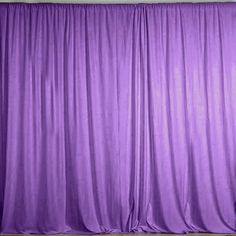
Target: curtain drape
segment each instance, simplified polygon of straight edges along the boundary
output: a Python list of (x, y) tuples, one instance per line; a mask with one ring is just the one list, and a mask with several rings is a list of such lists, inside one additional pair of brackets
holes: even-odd
[(125, 232), (207, 232), (228, 233), (236, 231), (236, 25), (236, 3), (205, 3), (114, 5), (32, 4), (18, 3), (10, 4), (0, 4), (0, 233), (102, 233)]

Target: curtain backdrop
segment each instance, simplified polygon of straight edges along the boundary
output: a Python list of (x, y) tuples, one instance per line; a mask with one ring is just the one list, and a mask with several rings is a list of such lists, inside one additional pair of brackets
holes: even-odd
[(236, 232), (236, 3), (180, 4), (96, 5), (16, 4), (0, 4), (0, 197), (0, 232), (5, 233), (96, 233), (131, 232), (208, 232), (227, 233)]

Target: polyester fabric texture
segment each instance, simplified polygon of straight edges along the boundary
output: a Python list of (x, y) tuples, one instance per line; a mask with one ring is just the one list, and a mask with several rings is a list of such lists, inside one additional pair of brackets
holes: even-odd
[(0, 190), (0, 233), (107, 233), (130, 232), (204, 232), (231, 233), (236, 231), (236, 10), (236, 3), (208, 3), (112, 5), (35, 4), (16, 3), (12, 4), (0, 4)]

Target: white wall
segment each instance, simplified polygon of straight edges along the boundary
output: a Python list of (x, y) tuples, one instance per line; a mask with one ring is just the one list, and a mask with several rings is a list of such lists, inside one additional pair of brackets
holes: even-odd
[[(26, 2), (33, 3), (44, 2), (63, 3), (153, 3), (174, 2), (215, 2), (217, 1), (215, 0), (175, 0), (0, 0), (0, 2)], [(216, 2), (229, 2), (230, 0), (219, 0)], [(232, 2), (236, 2), (236, 0), (231, 0), (231, 3)]]

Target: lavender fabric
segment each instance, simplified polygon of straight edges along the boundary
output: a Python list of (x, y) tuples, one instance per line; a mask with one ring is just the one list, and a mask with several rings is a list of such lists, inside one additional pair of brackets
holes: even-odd
[(236, 27), (236, 3), (229, 3), (106, 5), (15, 4), (0, 4), (0, 174), (0, 233), (98, 233), (133, 232), (206, 232), (231, 233), (236, 231)]

